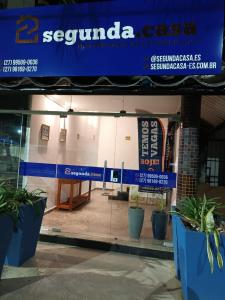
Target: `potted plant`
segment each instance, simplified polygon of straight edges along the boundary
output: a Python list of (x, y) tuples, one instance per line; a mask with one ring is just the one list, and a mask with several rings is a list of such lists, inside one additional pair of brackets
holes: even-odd
[[(17, 220), (19, 212), (19, 206), (16, 202), (10, 201), (9, 201), (0, 193), (0, 279), (7, 252), (11, 239), (13, 231), (13, 223)], [(0, 185), (0, 192), (2, 189), (2, 185)]]
[(177, 233), (173, 237), (175, 256), (175, 262), (176, 270), (180, 278), (184, 297), (185, 300), (213, 300), (211, 299), (221, 300), (225, 299), (225, 284), (224, 286), (225, 271), (223, 264), (225, 257), (225, 237), (222, 219), (220, 216), (220, 210), (223, 206), (213, 199), (205, 197), (188, 197), (184, 199), (179, 203), (177, 211), (173, 211), (173, 230)]
[(128, 227), (129, 235), (131, 238), (138, 239), (140, 238), (141, 231), (143, 226), (144, 218), (144, 209), (139, 206), (140, 202), (138, 190), (132, 190), (132, 186), (130, 189), (131, 195), (130, 199), (134, 202), (134, 206), (133, 203), (128, 209)]
[(19, 205), (18, 220), (14, 229), (10, 243), (7, 253), (5, 263), (11, 265), (15, 266), (19, 266), (27, 260), (35, 255), (36, 248), (38, 240), (43, 216), (46, 204), (46, 197), (42, 197), (43, 191), (38, 189), (30, 192), (25, 188), (16, 189), (10, 186), (4, 185), (0, 191), (0, 197), (2, 196), (6, 198), (10, 201)]
[(163, 195), (161, 195), (160, 199), (159, 197), (158, 208), (155, 210), (153, 210), (151, 218), (152, 224), (152, 230), (154, 239), (161, 240), (165, 240), (167, 231), (168, 215), (166, 211), (165, 212), (166, 204), (166, 199), (163, 198)]

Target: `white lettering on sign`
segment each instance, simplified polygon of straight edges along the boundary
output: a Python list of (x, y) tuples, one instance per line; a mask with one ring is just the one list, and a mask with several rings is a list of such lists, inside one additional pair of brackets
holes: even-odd
[(158, 122), (156, 121), (152, 121), (151, 124), (151, 157), (153, 157), (154, 158), (157, 154), (158, 156)]
[(142, 157), (147, 156), (148, 156), (149, 150), (149, 122), (147, 121), (142, 121), (142, 126), (141, 124), (142, 129), (142, 133), (141, 131), (142, 137)]
[(64, 42), (67, 46), (71, 46), (75, 44), (78, 40), (82, 41), (101, 40), (105, 40), (107, 39), (111, 40), (116, 39), (135, 39), (134, 28), (131, 26), (127, 26), (121, 27), (121, 22), (114, 22), (113, 26), (107, 29), (103, 28), (73, 29), (69, 29), (65, 31), (61, 30), (51, 31), (53, 30), (45, 31), (43, 33), (43, 43), (58, 42)]
[(141, 125), (142, 129), (141, 133), (142, 145), (142, 157), (149, 156), (149, 152), (151, 154), (150, 157), (153, 158), (157, 156), (158, 154), (159, 149), (158, 148), (158, 135), (160, 134), (159, 131), (158, 122), (156, 121), (151, 121), (150, 123), (147, 121), (142, 121)]

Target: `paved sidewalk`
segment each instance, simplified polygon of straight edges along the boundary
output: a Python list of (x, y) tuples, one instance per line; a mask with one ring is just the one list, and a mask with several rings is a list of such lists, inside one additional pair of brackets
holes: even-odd
[(39, 243), (36, 256), (20, 268), (10, 267), (5, 267), (0, 284), (0, 297), (2, 300), (6, 299), (17, 300), (54, 300), (93, 300), (109, 300), (113, 299), (124, 300), (182, 300), (180, 285), (174, 276), (173, 262), (168, 261), (117, 253), (99, 251), (55, 244)]

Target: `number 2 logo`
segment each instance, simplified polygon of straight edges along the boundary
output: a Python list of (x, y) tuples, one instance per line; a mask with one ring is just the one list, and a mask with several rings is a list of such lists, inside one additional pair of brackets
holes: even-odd
[[(38, 43), (39, 35), (38, 37), (39, 24), (39, 20), (37, 17), (29, 16), (21, 16), (20, 19), (17, 20), (16, 24), (21, 26), (20, 28), (16, 30), (16, 43)], [(23, 33), (26, 34), (27, 38), (21, 37), (22, 32)], [(32, 36), (31, 35), (36, 32), (36, 34)], [(28, 23), (26, 24), (27, 20), (29, 22), (29, 26)]]

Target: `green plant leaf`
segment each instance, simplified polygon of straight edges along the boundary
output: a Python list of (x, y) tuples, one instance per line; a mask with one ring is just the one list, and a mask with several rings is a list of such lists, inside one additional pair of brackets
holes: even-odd
[[(5, 213), (11, 216), (15, 222), (18, 220), (19, 213), (19, 209), (22, 204), (34, 205), (41, 196), (41, 195), (46, 193), (43, 190), (39, 189), (33, 190), (35, 191), (30, 192), (25, 188), (19, 188), (17, 189), (3, 182), (1, 183), (0, 184), (0, 214)], [(35, 208), (36, 213), (39, 214), (40, 209), (37, 205)]]
[(212, 207), (207, 213), (205, 219), (205, 224), (207, 233), (208, 232), (212, 232), (214, 230), (215, 226), (215, 222), (213, 214), (213, 212), (215, 209), (215, 207)]
[(220, 252), (217, 252), (217, 260), (218, 266), (221, 270), (223, 267), (223, 260), (222, 256)]
[(214, 271), (214, 260), (213, 255), (210, 244), (209, 238), (209, 234), (207, 233), (206, 233), (207, 249), (208, 260), (210, 265), (211, 273), (215, 272)]
[(214, 229), (214, 239), (216, 247), (217, 253), (217, 262), (220, 269), (223, 268), (223, 260), (222, 256), (220, 252), (220, 238), (218, 230)]
[(205, 225), (205, 215), (204, 215), (206, 207), (207, 201), (207, 199), (204, 193), (202, 208), (201, 211), (201, 220), (200, 231), (203, 232), (205, 228), (204, 229)]
[(196, 221), (197, 220), (187, 217), (189, 216), (184, 215), (179, 212), (176, 212), (176, 215), (179, 215), (181, 217), (186, 221), (188, 221), (192, 226), (193, 224), (198, 227), (201, 225)]
[(220, 246), (219, 235), (218, 231), (215, 229), (213, 233), (214, 233), (214, 238), (215, 244), (217, 249), (219, 249)]
[(209, 198), (205, 195), (202, 197), (197, 197), (193, 196), (189, 197), (186, 197), (180, 201), (177, 206), (177, 210), (170, 212), (179, 216), (195, 230), (200, 231), (206, 234), (206, 244), (208, 259), (210, 266), (211, 272), (215, 271), (214, 270), (214, 257), (211, 246), (210, 241), (210, 234), (214, 234), (214, 240), (217, 253), (216, 252), (216, 257), (219, 268), (223, 268), (223, 258), (220, 251), (220, 234), (216, 227), (220, 226), (215, 222), (215, 216), (221, 215), (220, 209), (225, 207), (225, 205), (218, 202), (218, 198)]

